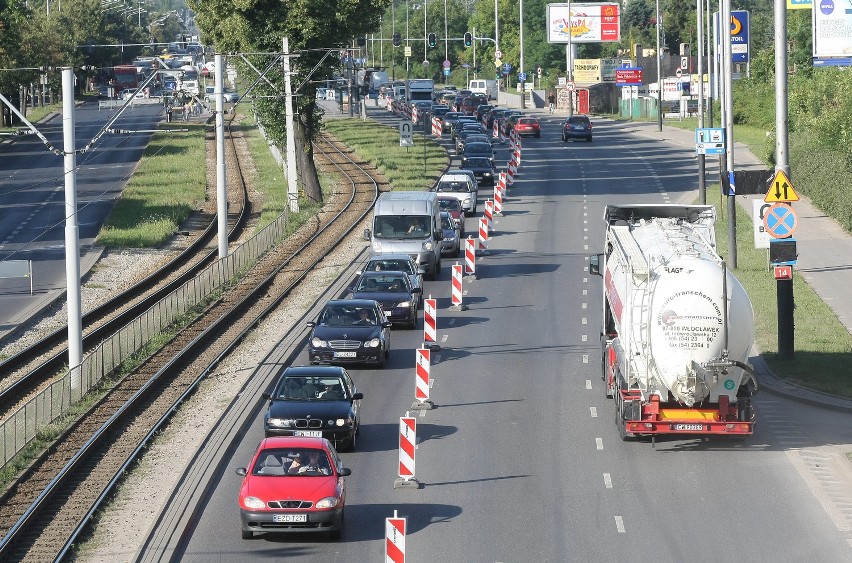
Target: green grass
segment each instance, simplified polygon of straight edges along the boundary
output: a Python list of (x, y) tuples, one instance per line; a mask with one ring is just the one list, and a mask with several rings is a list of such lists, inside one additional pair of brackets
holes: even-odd
[[(252, 157), (256, 174), (252, 180), (252, 184), (255, 190), (261, 193), (263, 202), (258, 228), (262, 228), (282, 214), (285, 210), (287, 199), (287, 180), (281, 168), (270, 153), (268, 141), (260, 134), (253, 116), (248, 116), (241, 121), (239, 125), (247, 135), (248, 148)], [(327, 185), (321, 181), (322, 186)]]
[[(27, 120), (34, 124), (36, 123), (48, 115), (55, 112), (62, 112), (62, 103), (54, 103), (54, 104), (33, 108), (28, 108), (28, 112), (25, 116)], [(18, 123), (13, 127), (6, 127), (0, 124), (0, 131), (7, 131), (26, 126), (22, 123)]]
[(351, 148), (362, 158), (374, 164), (382, 174), (386, 176), (394, 190), (425, 190), (431, 187), (440, 177), (449, 164), (447, 151), (430, 139), (425, 139), (425, 167), (424, 163), (424, 137), (420, 134), (414, 134), (415, 147), (399, 147), (399, 129), (378, 125), (372, 121), (364, 122), (358, 119), (340, 119), (327, 122), (324, 127), (342, 142)]
[[(852, 337), (833, 312), (811, 288), (801, 275), (794, 274), (794, 359), (787, 361), (778, 357), (778, 326), (776, 282), (768, 265), (767, 250), (753, 248), (752, 223), (748, 211), (737, 205), (736, 227), (737, 247), (737, 269), (733, 272), (743, 285), (750, 296), (755, 313), (756, 329), (756, 345), (774, 373), (781, 377), (821, 391), (852, 397), (852, 362), (848, 362), (852, 352)], [(716, 228), (717, 243), (720, 255), (727, 256), (729, 247), (728, 232), (728, 217), (721, 213)]]
[(98, 243), (109, 247), (128, 248), (156, 247), (163, 244), (173, 234), (192, 211), (200, 206), (205, 198), (205, 124), (180, 123), (163, 126), (175, 129), (186, 128), (187, 132), (162, 132), (154, 135), (145, 152), (136, 171), (106, 221), (97, 238)]

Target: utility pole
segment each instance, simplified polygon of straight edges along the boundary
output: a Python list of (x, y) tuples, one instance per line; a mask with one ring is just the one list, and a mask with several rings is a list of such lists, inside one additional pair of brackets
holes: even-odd
[[(571, 16), (571, 5), (569, 0), (567, 3), (567, 8), (569, 24), (568, 35), (568, 42), (566, 46), (566, 54), (567, 80), (569, 83), (573, 82), (573, 24)], [(568, 91), (568, 102), (567, 115), (569, 118), (573, 116), (574, 96), (575, 87)]]
[(708, 77), (708, 98), (707, 105), (709, 121), (709, 127), (713, 128), (713, 89), (715, 69), (713, 61), (709, 60), (713, 51), (713, 37), (711, 33), (711, 27), (710, 23), (712, 18), (710, 0), (706, 0), (706, 38), (707, 46), (706, 55), (708, 59), (707, 69)]
[(62, 68), (63, 109), (64, 168), (65, 188), (65, 253), (67, 296), (68, 342), (68, 358), (69, 366), (73, 372), (71, 379), (71, 389), (80, 389), (82, 385), (80, 367), (82, 360), (82, 330), (79, 239), (76, 186), (76, 155), (74, 89), (74, 74), (72, 68)]
[(661, 59), (662, 55), (660, 38), (662, 22), (661, 23), (660, 0), (656, 0), (656, 59), (658, 90), (658, 131), (662, 132), (662, 116), (663, 112), (662, 101), (662, 92), (663, 88), (662, 84), (661, 65)]
[(519, 77), (521, 97), (520, 108), (525, 110), (525, 80), (520, 80), (520, 73), (525, 72), (524, 65), (524, 37), (523, 32), (524, 28), (523, 23), (523, 0), (519, 0), (519, 23), (520, 33), (519, 37), (520, 45)]
[(726, 153), (726, 167), (730, 183), (730, 188), (727, 198), (729, 247), (728, 253), (729, 257), (728, 261), (732, 269), (737, 269), (736, 224), (736, 206), (734, 172), (734, 146), (733, 123), (733, 92), (731, 34), (731, 5), (730, 0), (722, 0), (723, 12), (720, 23), (723, 32), (721, 36), (723, 50), (722, 59), (724, 71), (722, 75), (725, 85), (724, 105)]
[(216, 54), (214, 58), (216, 71), (214, 77), (214, 94), (216, 98), (215, 130), (217, 155), (216, 174), (218, 249), (218, 255), (221, 260), (228, 255), (227, 226), (227, 200), (224, 128), (223, 78), (225, 73), (224, 58), (222, 54)]
[[(698, 62), (697, 66), (698, 78), (698, 114), (699, 128), (705, 128), (704, 115), (704, 85), (703, 78), (704, 68), (703, 59), (704, 55), (703, 38), (703, 4), (704, 0), (697, 0), (697, 10), (696, 14), (697, 22), (697, 50)], [(699, 193), (699, 204), (706, 204), (706, 194), (705, 161), (706, 155), (702, 153), (698, 155)]]
[[(299, 211), (296, 160), (294, 124), (294, 105), (292, 89), (291, 64), (288, 37), (283, 37), (283, 66), (285, 93), (285, 123), (286, 145), (288, 192), (288, 201), (290, 211), (295, 213)], [(353, 102), (350, 89), (350, 111), (352, 108)]]

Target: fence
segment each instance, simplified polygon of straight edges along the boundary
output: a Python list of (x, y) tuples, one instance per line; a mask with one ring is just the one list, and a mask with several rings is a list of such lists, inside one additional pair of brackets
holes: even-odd
[(162, 299), (100, 344), (85, 357), (80, 365), (69, 370), (0, 423), (0, 469), (33, 440), (40, 431), (64, 414), (89, 391), (96, 387), (125, 361), (143, 349), (152, 339), (181, 317), (203, 303), (208, 297), (245, 271), (282, 238), (285, 232), (287, 215), (283, 214), (234, 250), (231, 254), (207, 267), (194, 278)]

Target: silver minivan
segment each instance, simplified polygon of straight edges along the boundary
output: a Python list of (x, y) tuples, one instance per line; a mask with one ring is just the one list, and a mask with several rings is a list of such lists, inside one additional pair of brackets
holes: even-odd
[(434, 190), (442, 195), (454, 197), (459, 200), (460, 206), (467, 216), (471, 216), (476, 213), (477, 205), (477, 185), (475, 175), (473, 179), (466, 173), (451, 171), (442, 176), (436, 185)]
[(374, 208), (372, 229), (365, 229), (364, 238), (370, 241), (372, 254), (405, 253), (412, 257), (416, 262), (421, 273), (430, 279), (434, 279), (441, 269), (441, 242), (443, 235), (440, 224), (440, 208), (436, 193), (416, 191), (383, 192), (377, 200)]

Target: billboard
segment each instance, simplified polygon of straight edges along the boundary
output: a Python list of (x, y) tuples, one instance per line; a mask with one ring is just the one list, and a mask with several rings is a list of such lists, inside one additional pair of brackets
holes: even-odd
[(584, 84), (601, 82), (601, 59), (574, 59), (573, 64), (573, 78), (575, 82)]
[(852, 7), (849, 3), (838, 0), (819, 0), (813, 5), (812, 16), (813, 38), (813, 58), (834, 58), (849, 59), (852, 55)]
[(572, 3), (547, 4), (548, 42), (553, 43), (570, 43), (619, 42), (620, 38), (620, 5), (615, 3)]

